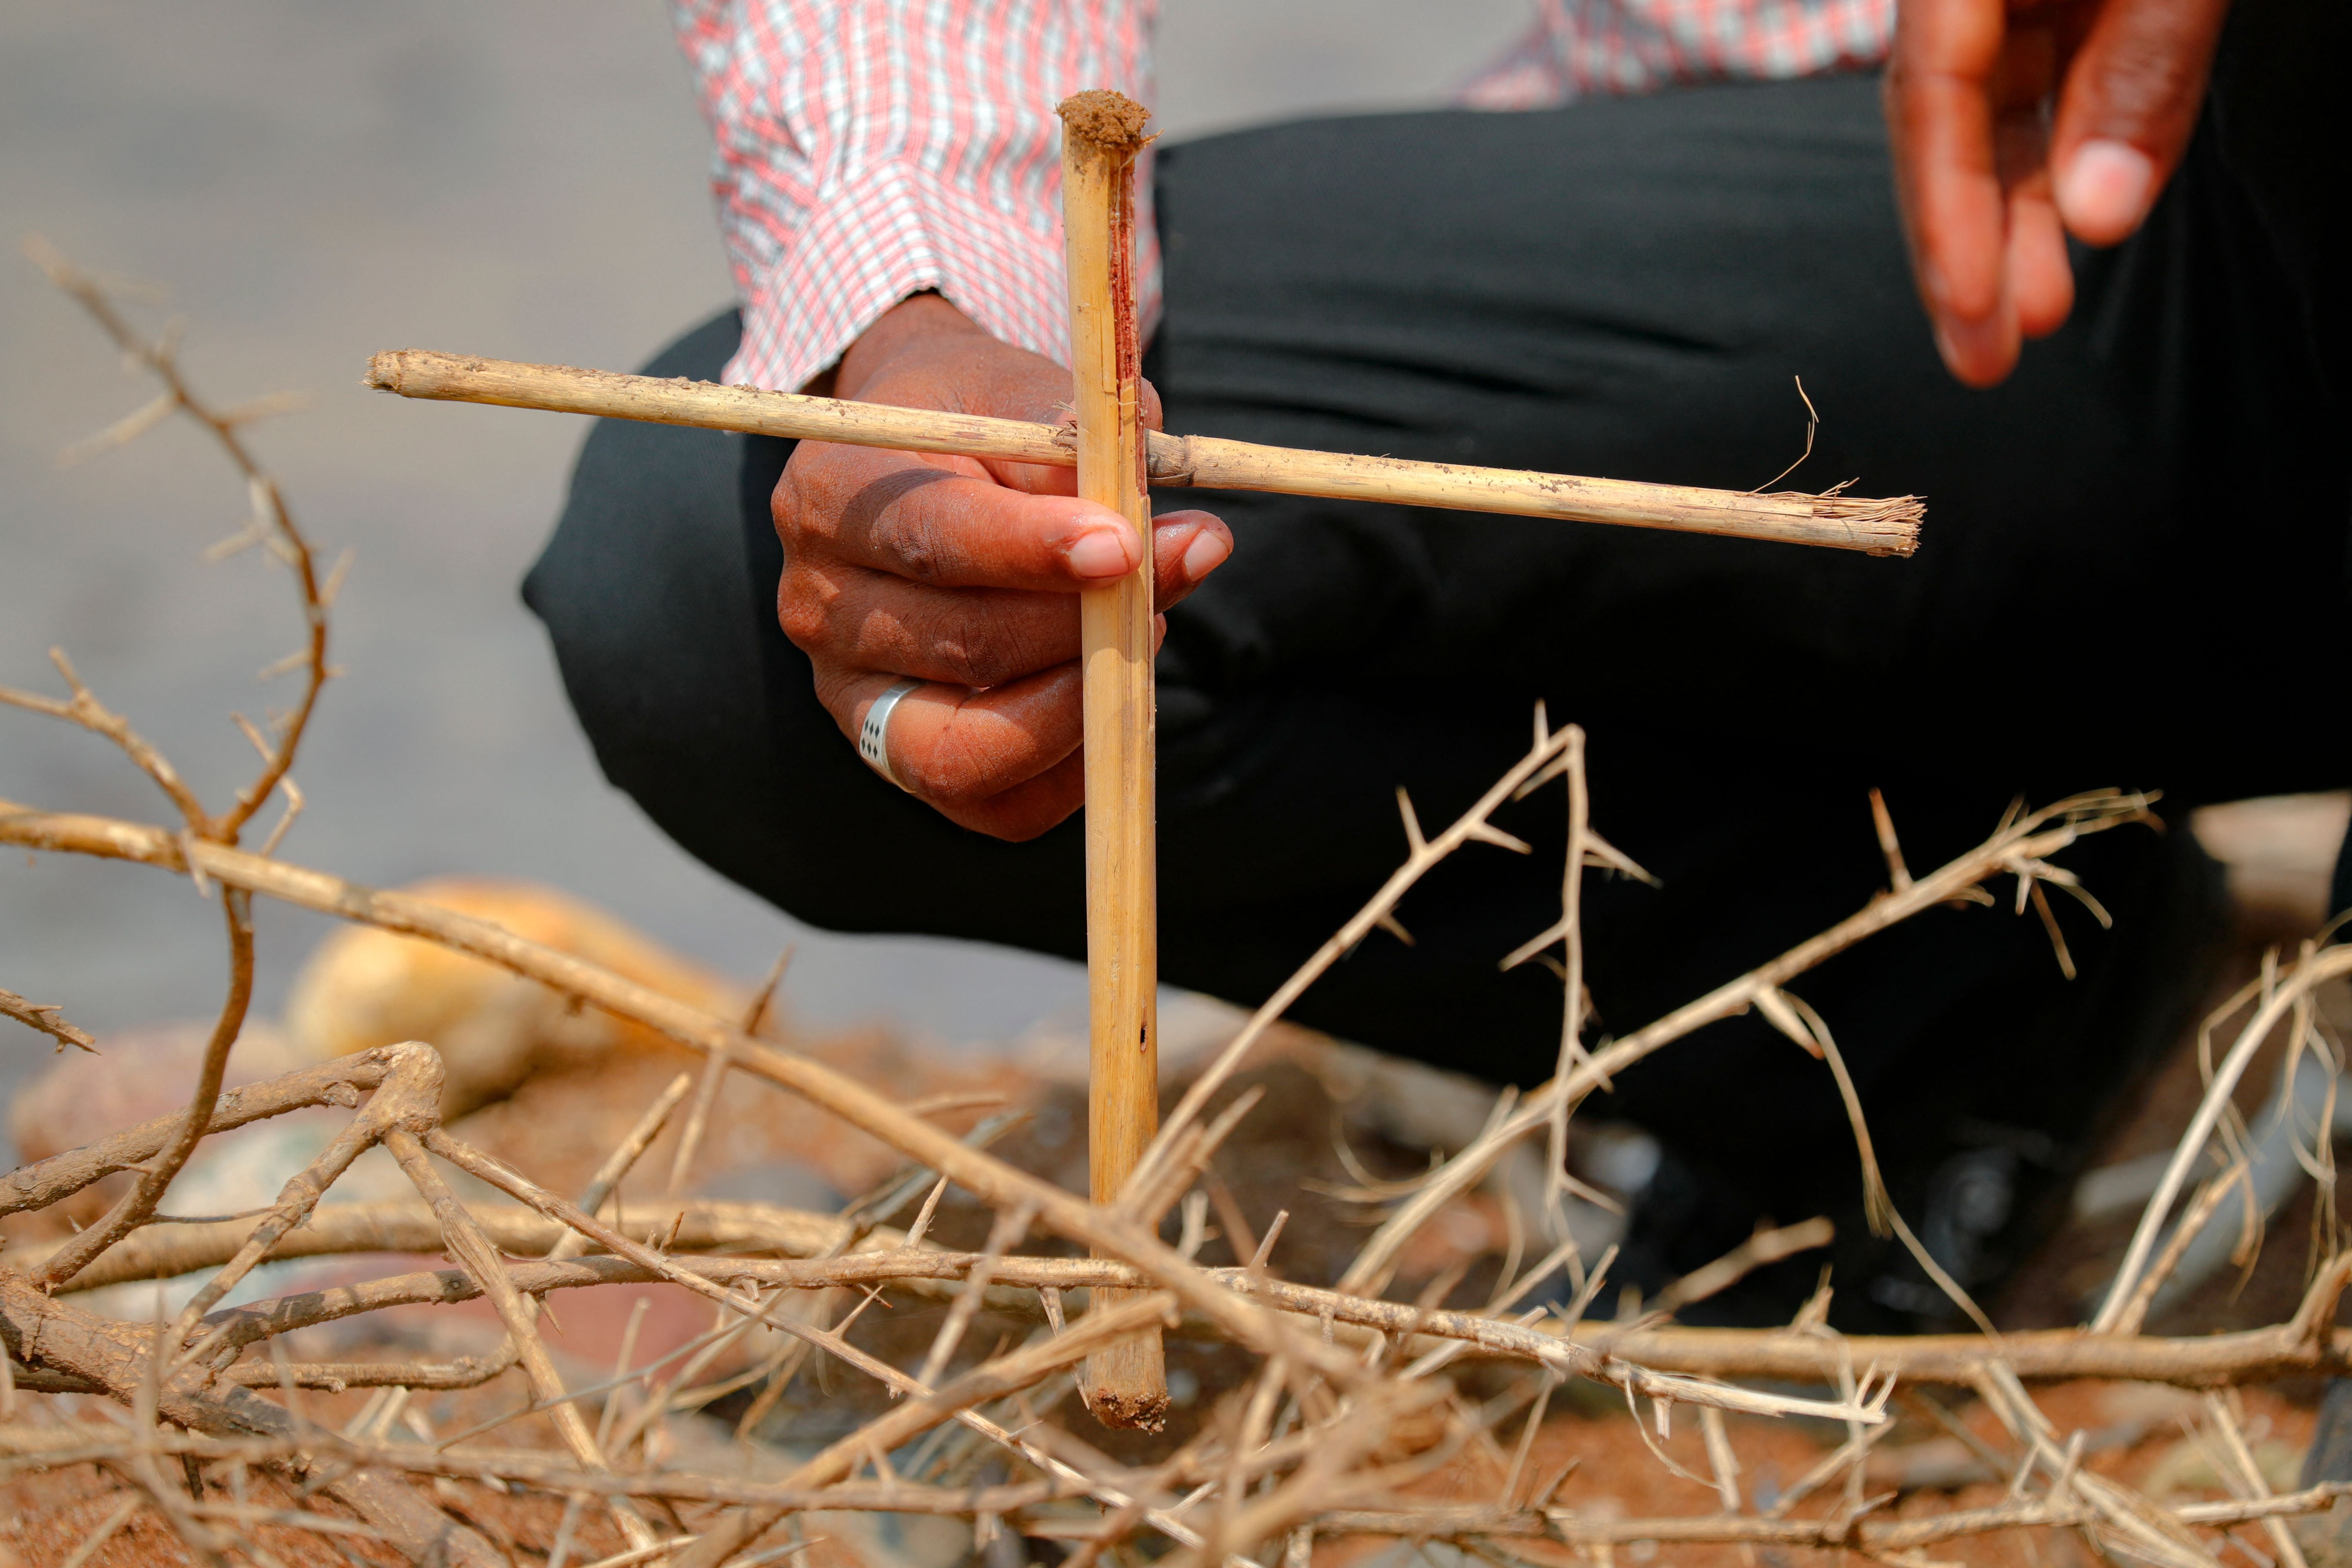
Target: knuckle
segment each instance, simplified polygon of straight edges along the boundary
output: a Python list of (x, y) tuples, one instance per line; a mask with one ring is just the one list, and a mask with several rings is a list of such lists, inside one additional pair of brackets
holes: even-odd
[(961, 625), (940, 647), (944, 659), (957, 671), (955, 678), (961, 684), (978, 689), (992, 688), (1028, 672), (1024, 663), (1029, 656), (1024, 638), (999, 620), (981, 616), (965, 615)]
[(876, 488), (877, 462), (892, 456), (867, 448), (824, 442), (803, 441), (796, 447), (770, 497), (772, 522), (789, 542), (794, 538), (831, 541), (838, 537)]
[(779, 612), (780, 627), (789, 641), (804, 652), (814, 653), (828, 644), (829, 619), (821, 609), (797, 598), (787, 597), (780, 600)]
[(817, 573), (788, 567), (779, 584), (777, 609), (780, 628), (795, 646), (813, 654), (829, 646), (835, 639), (835, 605), (839, 596), (832, 584)]
[(850, 490), (835, 511), (845, 538), (864, 537), (893, 572), (915, 581), (931, 582), (942, 568), (940, 540), (923, 517), (922, 492), (956, 477), (941, 468), (910, 459), (868, 479)]
[(772, 493), (770, 510), (772, 524), (789, 552), (804, 548), (807, 543), (822, 536), (821, 510), (814, 496), (804, 487), (796, 483), (789, 472)]
[(888, 531), (887, 542), (895, 569), (908, 579), (928, 584), (938, 583), (943, 570), (940, 553), (925, 530), (898, 527)]
[(853, 630), (845, 630), (849, 592), (830, 572), (786, 557), (783, 576), (776, 584), (776, 624), (797, 649), (812, 656), (828, 651), (846, 651), (857, 638)]

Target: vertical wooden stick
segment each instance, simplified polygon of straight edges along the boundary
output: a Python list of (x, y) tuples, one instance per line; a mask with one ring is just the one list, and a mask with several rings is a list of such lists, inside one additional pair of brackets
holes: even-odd
[[(1063, 201), (1069, 294), (1078, 494), (1126, 515), (1144, 544), (1139, 565), (1118, 583), (1081, 595), (1090, 1027), (1090, 1194), (1097, 1204), (1115, 1201), (1157, 1127), (1157, 961), (1151, 526), (1139, 409), (1139, 348), (1135, 305), (1133, 166), (1149, 111), (1118, 93), (1098, 89), (1078, 94), (1058, 106), (1065, 127)], [(1087, 1359), (1080, 1388), (1089, 1408), (1107, 1426), (1159, 1428), (1167, 1403), (1161, 1342), (1156, 1330), (1097, 1351)], [(1097, 1289), (1092, 1310), (1108, 1310), (1131, 1293)]]

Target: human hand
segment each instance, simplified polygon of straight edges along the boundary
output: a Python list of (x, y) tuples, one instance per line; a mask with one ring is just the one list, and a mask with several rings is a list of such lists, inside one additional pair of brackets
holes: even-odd
[[(1133, 527), (1115, 510), (1076, 498), (1073, 468), (803, 441), (772, 493), (772, 516), (785, 552), (777, 605), (782, 631), (812, 658), (818, 699), (853, 739), (870, 704), (902, 677), (931, 683), (905, 696), (892, 713), (887, 742), (896, 777), (953, 822), (1003, 839), (1027, 840), (1055, 826), (1084, 803), (1078, 591), (1111, 583), (1135, 567), (1141, 549)], [(925, 294), (899, 303), (845, 353), (831, 390), (837, 397), (1052, 423), (1067, 416), (1069, 371), (991, 337), (941, 297)], [(1223, 521), (1202, 511), (1178, 511), (1154, 519), (1155, 607), (1179, 602), (1232, 552), (1232, 536)], [(1147, 383), (1142, 418), (1158, 429), (1160, 406)]]
[(2228, 0), (1900, 0), (1895, 43), (1884, 87), (1896, 179), (1916, 280), (1946, 364), (1963, 384), (1986, 387), (2003, 380), (2018, 362), (2021, 340), (2053, 332), (2072, 310), (2074, 288), (2063, 237), (2068, 233), (2095, 247), (2117, 244), (2138, 227), (2179, 161), (2195, 125)]

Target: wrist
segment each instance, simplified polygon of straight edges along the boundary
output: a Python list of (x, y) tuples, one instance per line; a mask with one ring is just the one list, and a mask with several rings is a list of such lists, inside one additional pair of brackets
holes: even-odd
[(831, 395), (855, 400), (862, 389), (884, 375), (897, 362), (936, 346), (942, 339), (989, 335), (960, 310), (936, 292), (925, 292), (905, 299), (883, 313), (848, 347), (833, 374)]

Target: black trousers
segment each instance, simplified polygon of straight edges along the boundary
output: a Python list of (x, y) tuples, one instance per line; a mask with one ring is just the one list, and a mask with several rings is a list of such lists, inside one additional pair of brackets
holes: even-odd
[[(1925, 549), (1910, 562), (1718, 539), (1259, 495), (1166, 495), (1220, 510), (1237, 536), (1234, 560), (1172, 616), (1159, 669), (1161, 928), (1166, 980), (1255, 1005), (1381, 881), (1405, 850), (1392, 794), (1407, 786), (1425, 825), (1449, 821), (1527, 746), (1534, 704), (1589, 729), (1594, 826), (1664, 880), (1591, 885), (1587, 965), (1601, 1032), (1635, 1028), (1854, 910), (1886, 880), (1865, 792), (1883, 787), (1913, 868), (1930, 868), (1986, 836), (2008, 803), (2108, 785), (2165, 789), (2174, 807), (2352, 780), (2352, 725), (2319, 693), (2340, 678), (2347, 578), (2341, 331), (2315, 280), (2345, 277), (2320, 170), (2243, 149), (2228, 63), (2192, 156), (2142, 235), (2115, 252), (2081, 255), (2075, 317), (1999, 391), (1964, 392), (1938, 367), (1905, 268), (1874, 79), (1696, 89), (1528, 114), (1425, 113), (1305, 122), (1172, 146), (1157, 162), (1167, 309), (1148, 362), (1172, 428), (1291, 445), (1737, 488), (1767, 482), (1802, 447), (1798, 374), (1823, 418), (1813, 458), (1786, 482), (1927, 496)], [(559, 531), (526, 584), (606, 774), (690, 852), (798, 917), (835, 930), (935, 932), (1082, 957), (1082, 849), (1077, 822), (1019, 847), (965, 833), (869, 773), (813, 697), (808, 662), (776, 629), (780, 552), (766, 508), (787, 444), (667, 426), (602, 424), (589, 436)], [(2066, 983), (2034, 916), (1940, 909), (1826, 964), (1793, 986), (1828, 1017), (1853, 1067), (1900, 1201), (1927, 1204), (1961, 1158), (2063, 1171), (2105, 1095), (2165, 1031), (2213, 890), (2189, 837), (2131, 829), (2068, 853), (2117, 925), (2059, 910), (2083, 978)], [(1560, 1028), (1557, 980), (1496, 961), (1556, 916), (1565, 814), (1556, 789), (1501, 815), (1537, 853), (1465, 848), (1404, 901), (1412, 947), (1377, 934), (1307, 995), (1295, 1016), (1354, 1039), (1502, 1081), (1546, 1077)], [(1844, 1269), (1877, 1268), (1857, 1215), (1853, 1146), (1828, 1073), (1759, 1022), (1717, 1024), (1623, 1077), (1601, 1107), (1655, 1129), (1677, 1160), (1629, 1268), (1670, 1274), (1738, 1239), (1758, 1216), (1843, 1215)], [(665, 350), (649, 374), (715, 378), (738, 334), (727, 315)], [(1994, 1238), (1947, 1261), (1981, 1279), (2006, 1256)]]

